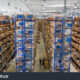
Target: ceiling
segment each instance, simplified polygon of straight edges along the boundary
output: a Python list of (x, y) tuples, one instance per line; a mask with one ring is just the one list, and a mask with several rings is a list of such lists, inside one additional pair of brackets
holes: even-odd
[(47, 17), (54, 14), (60, 14), (65, 15), (63, 14), (70, 15), (78, 15), (79, 17), (80, 13), (79, 15), (80, 11), (80, 0), (0, 0), (0, 14), (5, 14), (10, 15), (19, 14), (28, 13), (32, 13), (37, 17), (42, 18), (43, 17)]

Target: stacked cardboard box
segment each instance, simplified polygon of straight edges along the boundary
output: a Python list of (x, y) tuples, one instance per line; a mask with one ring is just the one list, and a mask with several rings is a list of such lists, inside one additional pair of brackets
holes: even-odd
[(80, 18), (79, 17), (75, 17), (77, 18), (74, 18), (73, 29), (72, 42), (72, 63), (75, 68), (80, 72)]
[(36, 48), (37, 46), (36, 45), (38, 41), (39, 37), (38, 39), (38, 21), (35, 21), (34, 28), (34, 52), (33, 50), (34, 54), (33, 56), (34, 58), (34, 64), (35, 62), (36, 52)]
[[(44, 33), (43, 37), (44, 35), (45, 44), (46, 52), (48, 57), (49, 65), (50, 70), (53, 71), (54, 63), (54, 58), (55, 60), (55, 69), (56, 71), (60, 71), (61, 68), (64, 67), (63, 71), (69, 71), (69, 65), (70, 51), (71, 37), (71, 33), (72, 21), (72, 17), (67, 21), (65, 21), (65, 26), (63, 23), (63, 17), (58, 17), (60, 18), (56, 20), (56, 21), (55, 23), (55, 19), (47, 19), (47, 21), (44, 21), (45, 25), (44, 23), (43, 35)], [(55, 59), (54, 56), (54, 42), (55, 38), (54, 37), (56, 36), (56, 40), (55, 51), (56, 51), (55, 54)], [(55, 34), (55, 26), (56, 28), (56, 35)], [(63, 33), (63, 28), (65, 30), (64, 32), (64, 36)], [(63, 27), (64, 25), (65, 27), (66, 28)], [(62, 46), (62, 44), (63, 45), (63, 49)], [(61, 51), (64, 50), (64, 52)], [(63, 67), (60, 66), (61, 64), (62, 66)], [(65, 18), (66, 19), (69, 17)], [(55, 25), (56, 22), (56, 26)], [(62, 60), (62, 64), (61, 63)], [(63, 41), (63, 44), (62, 43)], [(61, 58), (62, 56), (62, 59)]]
[(40, 44), (40, 32), (39, 27), (42, 27), (40, 25), (40, 21), (39, 20), (35, 23), (37, 27), (37, 43)]
[(16, 31), (17, 35), (16, 34), (17, 44), (17, 66), (16, 64), (17, 68), (17, 71), (21, 72), (24, 71), (31, 72), (33, 69), (34, 59), (36, 48), (36, 42), (37, 30), (37, 26), (35, 24), (34, 17), (31, 16), (33, 15), (24, 15), (26, 16), (22, 15), (20, 16), (22, 16), (20, 20), (19, 18), (18, 21), (16, 23), (16, 27), (17, 27)]
[(14, 21), (7, 16), (3, 16), (3, 18), (1, 15), (0, 22), (0, 70), (2, 71), (3, 70), (5, 66), (7, 66), (8, 61), (9, 61), (14, 54), (15, 48), (15, 43), (14, 45), (15, 41), (14, 34), (15, 36), (14, 32), (15, 33)]
[(49, 67), (50, 72), (53, 68), (53, 62), (52, 61), (54, 53), (54, 36), (55, 26), (55, 22), (54, 21), (44, 20), (42, 22), (42, 29), (43, 37), (45, 45), (45, 49), (47, 54), (47, 58)]

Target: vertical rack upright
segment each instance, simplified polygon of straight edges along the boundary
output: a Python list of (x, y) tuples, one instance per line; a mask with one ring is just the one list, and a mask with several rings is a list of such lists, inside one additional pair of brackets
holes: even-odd
[(64, 34), (65, 38), (64, 36), (64, 40), (63, 44), (64, 42), (63, 49), (63, 56), (62, 54), (63, 58), (63, 63), (62, 61), (64, 69), (62, 70), (65, 72), (70, 72), (70, 68), (71, 60), (71, 56), (72, 42), (72, 33), (73, 21), (73, 17), (66, 17), (64, 22), (66, 22), (64, 24), (65, 30)]
[(55, 34), (54, 47), (54, 72), (61, 70), (61, 68), (62, 56), (61, 57), (62, 53), (62, 49), (63, 39), (63, 17), (55, 17)]
[(25, 19), (25, 42), (26, 46), (25, 44), (26, 49), (25, 47), (26, 57), (26, 64), (27, 72), (32, 72), (33, 64), (33, 29), (34, 31), (33, 27), (33, 23), (32, 25), (33, 19), (32, 21), (33, 16), (31, 15), (27, 15), (27, 19)]

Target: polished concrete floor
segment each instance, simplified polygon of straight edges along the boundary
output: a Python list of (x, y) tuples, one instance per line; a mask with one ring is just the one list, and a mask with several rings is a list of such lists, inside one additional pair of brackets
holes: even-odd
[(34, 66), (33, 72), (49, 72), (49, 69), (45, 69), (42, 65), (41, 68), (39, 64), (39, 59), (43, 59), (43, 56), (45, 58), (46, 57), (46, 53), (44, 44), (42, 36), (42, 33), (40, 33), (40, 44), (37, 44), (36, 54), (37, 52), (36, 57), (36, 62)]
[(16, 69), (15, 58), (11, 60), (7, 69), (4, 70), (4, 72), (16, 72)]
[(71, 63), (70, 73), (71, 72), (78, 72), (73, 66)]
[[(37, 44), (36, 54), (37, 52), (36, 57), (36, 61), (34, 65), (33, 72), (49, 72), (49, 69), (45, 69), (42, 65), (40, 68), (39, 61), (40, 57), (42, 60), (45, 55), (46, 58), (46, 54), (43, 40), (42, 35), (42, 33), (40, 33), (40, 44)], [(9, 64), (8, 68), (4, 71), (6, 72), (16, 72), (16, 70), (15, 59), (13, 59)], [(77, 72), (77, 71), (72, 65), (71, 63), (71, 72)]]

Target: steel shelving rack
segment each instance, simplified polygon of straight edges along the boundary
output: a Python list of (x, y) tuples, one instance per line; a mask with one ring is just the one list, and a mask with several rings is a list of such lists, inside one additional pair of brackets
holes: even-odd
[[(7, 67), (9, 62), (14, 55), (15, 49), (15, 47), (13, 43), (14, 43), (14, 29), (15, 31), (14, 22), (12, 19), (14, 18), (10, 18), (6, 16), (5, 18), (0, 18), (0, 71), (4, 71), (6, 67)], [(4, 17), (4, 16), (3, 15), (3, 17)]]
[(63, 21), (62, 19), (61, 21), (62, 17), (55, 17), (55, 34), (54, 47), (54, 72), (58, 71), (58, 68), (60, 68), (59, 71), (61, 68), (60, 62), (59, 64), (58, 61), (61, 62), (62, 60), (62, 55), (61, 57), (62, 52), (62, 48), (63, 36), (63, 25), (62, 27), (63, 23)]
[(64, 50), (63, 61), (64, 71), (66, 72), (70, 72), (70, 67), (71, 61), (71, 57), (72, 43), (72, 33), (73, 21), (73, 17), (66, 17), (65, 20), (65, 25), (64, 23), (65, 28), (64, 37), (64, 43), (63, 52)]
[(72, 51), (71, 62), (74, 67), (75, 67), (78, 72), (80, 72), (80, 61), (79, 63), (80, 59), (79, 61), (80, 55), (80, 18), (79, 17), (75, 17), (74, 19), (73, 28), (72, 41)]
[(17, 17), (15, 17), (15, 41), (16, 55), (16, 72), (32, 72), (33, 64), (33, 32), (34, 28), (33, 27), (33, 22), (32, 24), (33, 20), (32, 21), (33, 16), (32, 15), (28, 15), (24, 16), (25, 15), (17, 15)]
[[(25, 55), (24, 48), (25, 50), (24, 46), (25, 48), (24, 41), (24, 16), (22, 15), (17, 15), (17, 17), (15, 17), (15, 45), (16, 59), (16, 72), (24, 72), (25, 69), (23, 68), (25, 67), (24, 62), (24, 53)], [(17, 20), (18, 20), (18, 21), (17, 22)]]
[(54, 50), (54, 72), (70, 72), (70, 67), (71, 59), (71, 55), (72, 41), (72, 31), (73, 21), (73, 17), (55, 17), (55, 36), (54, 47), (55, 45)]
[(34, 30), (32, 22), (33, 22), (32, 18), (34, 17), (32, 15), (28, 15), (27, 18), (29, 20), (25, 20), (25, 24), (28, 24), (26, 25), (25, 26), (25, 33), (26, 39), (25, 37), (26, 44), (25, 42), (26, 46), (26, 49), (24, 50), (28, 50), (26, 52), (26, 57), (27, 61), (26, 62), (26, 66), (28, 69), (28, 71), (32, 72), (33, 66), (33, 30)]

